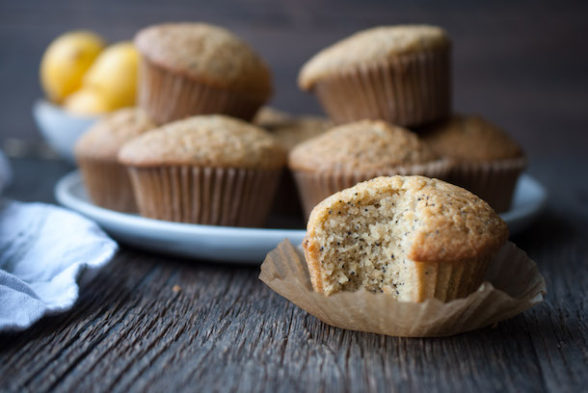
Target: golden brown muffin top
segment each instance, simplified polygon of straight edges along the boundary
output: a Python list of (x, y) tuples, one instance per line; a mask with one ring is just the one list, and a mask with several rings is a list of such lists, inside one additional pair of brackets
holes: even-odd
[(289, 158), (289, 166), (295, 170), (318, 172), (325, 171), (337, 171), (348, 172), (391, 169), (399, 166), (421, 164), (437, 160), (438, 156), (427, 146), (421, 142), (415, 134), (401, 127), (395, 126), (383, 121), (364, 120), (336, 127), (316, 137), (297, 145), (291, 152)]
[(119, 150), (125, 143), (145, 132), (156, 127), (155, 125), (140, 108), (124, 108), (106, 116), (97, 122), (92, 126), (79, 138), (75, 146), (75, 155), (81, 157), (116, 161)]
[(380, 26), (358, 32), (322, 50), (305, 63), (299, 75), (298, 82), (301, 89), (310, 90), (318, 80), (328, 77), (334, 73), (342, 73), (359, 68), (387, 61), (399, 55), (450, 46), (450, 39), (444, 30), (438, 27), (425, 25), (399, 25), (397, 26)]
[(226, 29), (205, 23), (168, 23), (151, 26), (140, 30), (135, 37), (135, 43), (140, 53), (150, 61), (160, 66), (188, 76), (197, 80), (217, 87), (264, 96), (270, 96), (272, 89), (271, 75), (268, 67), (259, 55), (245, 42)]
[(322, 223), (329, 219), (329, 212), (350, 203), (360, 209), (365, 205), (372, 204), (384, 195), (399, 194), (401, 198), (411, 199), (411, 214), (404, 219), (404, 223), (411, 232), (406, 255), (408, 259), (417, 262), (442, 262), (465, 261), (493, 253), (499, 249), (508, 237), (508, 229), (506, 224), (485, 201), (466, 190), (440, 180), (417, 176), (394, 176), (375, 178), (334, 194), (315, 206), (309, 218), (307, 229), (307, 239), (312, 239), (315, 229), (321, 227)]
[(119, 161), (127, 166), (146, 167), (176, 165), (186, 165), (266, 169), (274, 169), (282, 167), (286, 160), (286, 153), (272, 136), (262, 129), (240, 120), (221, 115), (209, 115), (205, 116), (197, 116), (167, 124), (151, 131), (135, 139), (124, 146), (119, 153)]
[(440, 155), (450, 158), (458, 162), (480, 162), (523, 157), (522, 148), (500, 128), (477, 115), (455, 115), (449, 120), (441, 124), (429, 127), (423, 133), (422, 140)]
[(284, 121), (277, 123), (270, 127), (268, 129), (284, 149), (288, 151), (292, 150), (294, 147), (300, 143), (317, 136), (323, 133), (332, 127), (333, 123), (327, 118), (315, 116), (298, 116), (288, 121)]

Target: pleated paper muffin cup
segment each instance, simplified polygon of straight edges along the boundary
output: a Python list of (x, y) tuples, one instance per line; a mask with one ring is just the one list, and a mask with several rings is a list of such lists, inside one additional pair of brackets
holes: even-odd
[(301, 250), (294, 248), (286, 239), (267, 255), (261, 267), (260, 279), (274, 291), (325, 323), (340, 328), (403, 337), (436, 337), (453, 335), (489, 326), (512, 317), (528, 309), (541, 302), (546, 291), (544, 280), (533, 261), (521, 250), (512, 243), (507, 243), (490, 261), (483, 283), (476, 290), (465, 297), (446, 302), (431, 298), (419, 303), (398, 301), (391, 295), (360, 290), (355, 292), (342, 292), (327, 296), (313, 291), (307, 267)]
[(266, 97), (259, 97), (206, 84), (177, 71), (169, 70), (143, 58), (140, 64), (138, 103), (158, 125), (200, 114), (223, 114), (249, 121), (254, 117), (257, 111), (266, 101)]
[(91, 201), (97, 205), (109, 209), (124, 212), (136, 212), (137, 210), (132, 186), (126, 168), (117, 162), (88, 158), (84, 158), (77, 156), (77, 162), (81, 172), (85, 188)]
[(450, 48), (440, 48), (432, 50), (400, 55), (387, 61), (332, 75), (317, 82), (314, 89), (321, 104), (331, 119), (337, 123), (346, 123), (366, 119), (380, 119), (402, 126), (417, 126), (448, 117), (451, 109)]
[(381, 176), (406, 175), (418, 175), (445, 180), (449, 177), (452, 166), (451, 162), (447, 160), (438, 160), (433, 162), (404, 166), (399, 166), (392, 169), (365, 171), (359, 171), (351, 173), (330, 171), (328, 172), (311, 172), (300, 170), (293, 170), (295, 180), (306, 217), (308, 217), (314, 206), (327, 197), (337, 192), (355, 185), (360, 182)]
[(417, 280), (424, 282), (417, 296), (418, 300), (424, 300), (432, 297), (445, 302), (464, 297), (476, 290), (483, 283), (484, 275), (493, 255), (489, 255), (480, 259), (456, 262), (456, 263), (422, 262), (417, 263)]
[(128, 168), (135, 193), (139, 211), (142, 216), (161, 220), (212, 225), (251, 227), (261, 227), (264, 223), (272, 203), (281, 170), (261, 170), (257, 169), (202, 167), (186, 165), (187, 166), (167, 166), (151, 168), (133, 167)]
[(526, 167), (527, 161), (523, 156), (522, 158), (508, 159), (485, 163), (456, 163), (451, 171), (450, 182), (466, 189), (470, 191), (486, 201), (493, 207), (496, 212), (501, 213), (509, 210), (518, 178)]

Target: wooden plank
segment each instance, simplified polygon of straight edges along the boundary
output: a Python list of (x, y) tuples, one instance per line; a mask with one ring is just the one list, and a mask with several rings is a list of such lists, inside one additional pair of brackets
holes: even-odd
[[(545, 303), (525, 314), (526, 327), (541, 370), (546, 388), (550, 391), (581, 391), (586, 390), (588, 362), (588, 323), (586, 319), (588, 306), (588, 234), (585, 229), (588, 224), (588, 206), (582, 196), (588, 188), (581, 175), (575, 176), (586, 166), (586, 161), (582, 160), (583, 164), (573, 159), (559, 161), (557, 168), (548, 162), (539, 163), (536, 168), (548, 181), (551, 201), (550, 208), (532, 229), (516, 239), (517, 243), (535, 259), (546, 280), (548, 292)], [(561, 168), (568, 168), (568, 172), (561, 172)]]
[[(546, 302), (525, 314), (491, 328), (450, 338), (430, 339), (395, 338), (340, 330), (323, 324), (272, 292), (257, 279), (258, 269), (238, 266), (223, 266), (153, 255), (126, 248), (97, 277), (82, 288), (80, 300), (71, 312), (46, 319), (28, 331), (18, 334), (0, 335), (0, 391), (189, 391), (193, 390), (250, 391), (430, 391), (577, 392), (587, 383), (588, 345), (585, 315), (588, 281), (585, 262), (588, 254), (585, 230), (588, 216), (582, 197), (585, 188), (580, 180), (557, 177), (558, 171), (549, 169), (549, 161), (534, 166), (554, 187), (552, 199), (558, 201), (536, 225), (515, 240), (536, 259), (547, 280), (549, 292)], [(572, 173), (578, 162), (564, 162), (564, 167)]]

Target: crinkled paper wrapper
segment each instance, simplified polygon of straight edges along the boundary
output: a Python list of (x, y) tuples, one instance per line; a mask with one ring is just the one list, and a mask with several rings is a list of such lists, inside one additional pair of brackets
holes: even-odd
[(168, 70), (153, 63), (144, 58), (141, 62), (139, 92), (138, 96), (139, 106), (148, 113), (151, 118), (158, 124), (164, 124), (194, 115), (220, 113), (243, 119), (248, 121), (252, 119), (258, 110), (266, 100), (266, 97), (260, 97), (233, 92), (227, 89), (217, 88), (195, 80), (181, 73)]
[(448, 117), (451, 111), (451, 93), (450, 48), (440, 48), (438, 49), (400, 55), (386, 61), (360, 67), (351, 71), (342, 71), (316, 82), (315, 91), (321, 104), (332, 120), (340, 124), (366, 119), (382, 119), (394, 124), (405, 126), (417, 126)]
[(369, 332), (393, 336), (416, 337), (428, 337), (449, 336), (489, 326), (512, 317), (542, 301), (546, 291), (544, 279), (539, 272), (535, 263), (521, 250), (509, 242), (504, 246), (490, 263), (484, 282), (477, 290), (466, 297), (444, 303), (436, 299), (429, 299), (423, 303), (401, 302), (386, 294), (376, 294), (362, 290), (355, 292), (343, 292), (328, 296), (313, 291), (302, 250), (294, 248), (286, 239), (269, 253), (261, 267), (260, 279), (273, 290), (298, 306), (327, 324), (344, 329)]
[(126, 168), (116, 162), (111, 162), (104, 160), (77, 157), (77, 161), (80, 168), (86, 189), (92, 201), (97, 205), (112, 210), (124, 212), (136, 212), (137, 208), (131, 182)]
[(262, 227), (269, 212), (281, 172), (280, 170), (260, 170), (256, 169), (201, 167), (185, 165), (181, 166), (166, 166), (150, 168), (127, 167), (134, 189), (139, 212), (143, 216), (160, 220), (213, 225), (250, 227)]

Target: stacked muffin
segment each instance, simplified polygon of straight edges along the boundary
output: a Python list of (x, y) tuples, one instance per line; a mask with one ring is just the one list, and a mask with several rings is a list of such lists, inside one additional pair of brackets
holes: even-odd
[(136, 35), (135, 43), (141, 55), (141, 68), (139, 84), (139, 104), (160, 124), (194, 115), (218, 113), (249, 120), (253, 119), (258, 109), (270, 98), (272, 91), (271, 75), (267, 66), (260, 56), (251, 49), (249, 45), (227, 30), (223, 28), (203, 23), (172, 23), (152, 26), (142, 30)]
[(319, 52), (303, 66), (299, 76), (299, 84), (302, 89), (315, 92), (325, 110), (335, 122), (342, 123), (365, 119), (381, 119), (401, 126), (418, 126), (448, 116), (451, 110), (450, 57), (451, 44), (446, 32), (437, 27), (421, 25), (378, 27), (359, 32)]
[[(346, 150), (347, 139), (334, 132), (299, 146), (290, 155), (290, 169), (299, 174), (301, 161), (313, 162), (312, 175), (329, 178), (334, 169), (331, 165), (342, 166), (341, 158), (333, 159), (344, 151), (348, 155), (347, 178), (354, 176), (358, 181), (384, 174), (428, 174), (417, 171), (400, 171), (390, 167), (373, 172), (368, 176), (365, 172), (366, 157), (396, 156), (400, 140), (369, 146), (370, 128), (366, 123), (356, 123), (365, 119), (386, 121), (397, 126), (409, 127), (423, 137), (422, 144), (428, 145), (433, 152), (453, 163), (452, 170), (437, 173), (433, 176), (455, 183), (468, 189), (484, 199), (499, 212), (508, 210), (517, 180), (526, 163), (522, 150), (509, 136), (497, 127), (477, 116), (452, 116), (451, 97), (451, 41), (446, 32), (438, 27), (421, 25), (378, 27), (359, 32), (319, 52), (302, 67), (299, 76), (299, 86), (304, 90), (315, 93), (324, 109), (335, 123), (354, 123), (355, 141), (352, 150)], [(306, 202), (306, 213), (320, 199), (307, 197), (309, 193), (318, 194), (320, 187), (307, 185), (306, 176), (297, 176), (301, 196)], [(331, 183), (330, 194), (352, 185), (348, 182)], [(303, 150), (313, 151), (319, 145), (328, 146), (312, 159)], [(416, 145), (412, 144), (405, 149), (414, 149)], [(329, 195), (323, 192), (321, 199)]]

